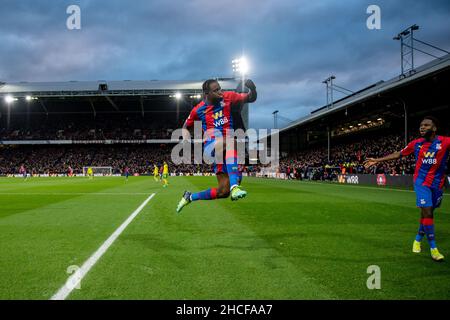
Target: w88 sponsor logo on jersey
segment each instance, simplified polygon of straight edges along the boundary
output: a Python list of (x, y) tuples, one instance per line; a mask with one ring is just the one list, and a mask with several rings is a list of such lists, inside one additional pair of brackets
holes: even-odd
[(218, 119), (214, 121), (214, 125), (216, 128), (222, 126), (227, 123), (228, 123), (229, 120), (228, 119), (226, 116), (221, 116), (220, 118), (216, 117), (214, 118), (216, 119)]
[(424, 154), (424, 159), (422, 159), (422, 163), (432, 165), (437, 163), (437, 159), (433, 156), (435, 156), (435, 152), (427, 152), (425, 153)]

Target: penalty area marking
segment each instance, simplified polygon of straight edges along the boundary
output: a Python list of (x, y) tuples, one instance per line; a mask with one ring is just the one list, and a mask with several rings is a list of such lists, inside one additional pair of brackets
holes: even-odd
[(89, 257), (89, 259), (84, 262), (82, 266), (69, 277), (66, 282), (49, 300), (65, 300), (73, 290), (74, 288), (78, 286), (81, 281), (84, 277), (102, 256), (118, 237), (123, 231), (140, 212), (154, 196), (156, 194), (153, 193), (124, 221), (104, 243), (98, 248), (96, 252)]

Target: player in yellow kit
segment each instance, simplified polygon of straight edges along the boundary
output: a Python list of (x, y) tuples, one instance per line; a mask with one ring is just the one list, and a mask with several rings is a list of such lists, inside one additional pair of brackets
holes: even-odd
[(87, 172), (87, 176), (88, 174), (89, 179), (93, 179), (93, 171), (92, 167), (88, 167)]
[(169, 174), (168, 165), (164, 160), (163, 170), (162, 179), (163, 183), (163, 187), (167, 187), (168, 185), (168, 176)]
[(153, 175), (154, 177), (154, 179), (157, 183), (159, 180), (159, 170), (157, 165), (154, 165)]

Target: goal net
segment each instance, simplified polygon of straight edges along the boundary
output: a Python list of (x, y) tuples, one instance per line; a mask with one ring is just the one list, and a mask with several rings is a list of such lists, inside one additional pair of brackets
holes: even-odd
[(112, 174), (112, 167), (110, 166), (98, 167), (94, 166), (90, 167), (86, 166), (87, 167), (83, 167), (83, 175), (86, 176), (87, 176), (87, 172), (89, 168), (92, 168), (93, 175), (96, 176), (111, 176)]

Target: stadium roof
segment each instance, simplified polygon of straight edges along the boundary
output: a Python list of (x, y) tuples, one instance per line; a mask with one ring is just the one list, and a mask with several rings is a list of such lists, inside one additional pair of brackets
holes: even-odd
[(387, 81), (380, 81), (374, 84), (341, 99), (333, 102), (333, 107), (328, 109), (326, 105), (314, 111), (309, 115), (301, 118), (279, 130), (280, 133), (293, 128), (320, 118), (325, 115), (328, 115), (342, 110), (354, 104), (359, 103), (372, 97), (377, 95), (406, 85), (425, 77), (444, 70), (450, 68), (450, 54), (447, 55), (416, 68), (415, 71), (412, 75), (405, 77), (400, 77), (398, 76)]
[[(186, 94), (194, 94), (201, 93), (201, 89), (203, 80), (186, 81), (158, 80), (133, 80), (111, 81), (79, 81), (57, 82), (22, 82), (0, 83), (0, 97), (9, 94), (19, 97), (27, 95), (31, 95), (39, 97), (52, 96), (84, 96), (107, 95), (160, 95), (171, 94), (176, 91), (179, 91)], [(236, 90), (239, 83), (236, 79), (230, 78), (218, 78), (221, 85), (224, 90)], [(100, 90), (101, 84), (106, 84), (107, 90)]]

